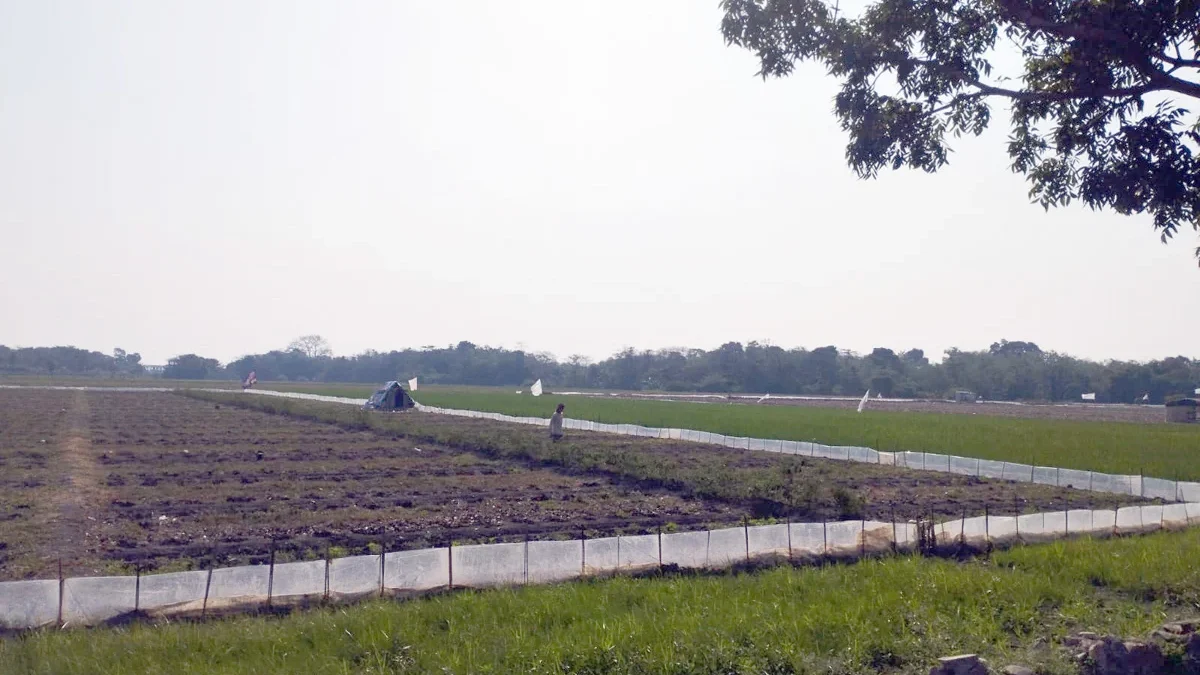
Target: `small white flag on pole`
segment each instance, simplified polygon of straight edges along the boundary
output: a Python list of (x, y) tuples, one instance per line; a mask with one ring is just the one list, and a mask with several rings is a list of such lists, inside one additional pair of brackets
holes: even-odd
[(1150, 397), (1148, 393), (1145, 393), (1141, 400), (1144, 402), (1148, 402)]
[(411, 391), (418, 391), (418, 378), (414, 377), (408, 381), (409, 389)]
[(857, 408), (857, 412), (861, 413), (864, 409), (866, 404), (869, 399), (870, 393), (869, 388), (862, 398)]
[(1096, 393), (1086, 393), (1081, 395), (1082, 400), (1089, 401), (1096, 401)]
[(532, 395), (536, 397), (541, 396), (543, 392), (542, 383), (539, 378), (531, 387), (530, 391)]

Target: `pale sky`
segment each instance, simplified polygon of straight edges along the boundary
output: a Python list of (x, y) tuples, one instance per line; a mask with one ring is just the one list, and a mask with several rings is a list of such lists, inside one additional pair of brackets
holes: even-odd
[(1147, 217), (1128, 218), (1074, 207), (1045, 212), (1028, 201), (1025, 179), (1008, 171), (1003, 116), (983, 138), (958, 140), (951, 165), (934, 176), (905, 170), (861, 182), (844, 163), (845, 139), (831, 111), (837, 83), (812, 64), (783, 80), (761, 81), (753, 55), (723, 43), (716, 0), (460, 2), (68, 2), (0, 0), (0, 345), (68, 344), (108, 352), (118, 345), (156, 364), (187, 351), (226, 360), (279, 347), (301, 333), (324, 334), (338, 354), (470, 342), (603, 358), (623, 347), (714, 346), (733, 340), (868, 351), (874, 346), (980, 349), (1004, 337), (1091, 358), (1148, 359), (1180, 354), (1200, 357), (1194, 231), (1162, 246)]

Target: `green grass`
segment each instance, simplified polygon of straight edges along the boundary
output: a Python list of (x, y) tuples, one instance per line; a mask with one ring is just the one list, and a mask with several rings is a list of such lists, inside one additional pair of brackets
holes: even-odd
[(435, 673), (823, 673), (926, 672), (936, 656), (977, 651), (998, 668), (1013, 662), (1029, 663), (1045, 674), (1075, 672), (1057, 641), (1078, 629), (1143, 637), (1163, 621), (1194, 613), (1200, 598), (1200, 531), (1114, 540), (1080, 540), (1020, 548), (965, 563), (936, 559), (894, 558), (809, 569), (777, 568), (745, 574), (615, 579), (506, 590), (450, 593), (407, 602), (376, 601), (353, 607), (320, 609), (281, 618), (245, 617), (210, 622), (70, 631), (45, 631), (0, 643), (0, 672), (37, 674), (196, 673)]
[(905, 412), (867, 411), (860, 414), (852, 410), (794, 406), (758, 406), (739, 404), (672, 402), (641, 400), (517, 395), (511, 393), (445, 390), (418, 391), (419, 402), (442, 407), (498, 412), (511, 415), (549, 417), (556, 402), (566, 402), (568, 417), (611, 423), (626, 423), (660, 427), (686, 428), (739, 436), (815, 441), (833, 445), (862, 445), (882, 450), (928, 451), (955, 455), (1124, 474), (1140, 474), (1171, 479), (1200, 480), (1200, 426), (1069, 421)]
[(311, 393), (323, 395), (365, 399), (371, 396), (382, 385), (373, 385), (349, 383), (345, 384), (323, 383), (285, 383), (271, 382), (269, 383), (260, 383), (257, 388), (277, 391), (290, 392)]

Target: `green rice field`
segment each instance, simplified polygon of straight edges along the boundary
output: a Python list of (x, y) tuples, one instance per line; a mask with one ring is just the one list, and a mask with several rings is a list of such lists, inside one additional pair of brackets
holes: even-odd
[[(556, 402), (566, 402), (568, 417), (602, 422), (693, 429), (730, 435), (820, 442), (833, 445), (861, 445), (887, 451), (922, 451), (1122, 474), (1139, 474), (1170, 479), (1199, 480), (1200, 472), (1200, 425), (1142, 424), (883, 411), (869, 410), (860, 414), (851, 410), (797, 406), (758, 406), (745, 404), (677, 402), (583, 397), (537, 397), (485, 390), (419, 390), (415, 398), (426, 405), (494, 412), (517, 416), (549, 417)], [(312, 386), (305, 391), (338, 396), (362, 396), (370, 388)]]

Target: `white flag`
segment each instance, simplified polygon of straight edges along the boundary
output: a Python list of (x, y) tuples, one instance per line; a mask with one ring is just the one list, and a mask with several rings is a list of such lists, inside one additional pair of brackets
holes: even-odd
[(1086, 393), (1081, 395), (1082, 400), (1089, 401), (1096, 401), (1096, 395), (1093, 391), (1093, 393)]
[(869, 399), (870, 391), (869, 388), (862, 398), (857, 408), (857, 412), (861, 413), (864, 409), (867, 402)]
[(1144, 395), (1141, 400), (1144, 402), (1148, 402), (1149, 400), (1149, 395), (1148, 393), (1144, 394)]
[(409, 389), (411, 391), (418, 391), (418, 378), (414, 377), (408, 381)]
[(1196, 388), (1194, 391), (1195, 396), (1196, 395), (1200, 395), (1200, 388)]
[(542, 383), (539, 378), (531, 387), (530, 391), (533, 396), (541, 396), (543, 392)]

